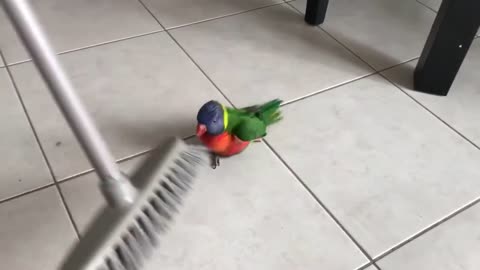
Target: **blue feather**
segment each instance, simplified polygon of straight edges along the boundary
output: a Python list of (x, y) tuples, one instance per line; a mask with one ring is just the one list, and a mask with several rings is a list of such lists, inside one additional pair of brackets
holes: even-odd
[(207, 133), (211, 135), (218, 135), (224, 132), (223, 109), (221, 104), (216, 101), (212, 100), (204, 104), (200, 109), (197, 115), (197, 120), (199, 124), (204, 124), (207, 128)]

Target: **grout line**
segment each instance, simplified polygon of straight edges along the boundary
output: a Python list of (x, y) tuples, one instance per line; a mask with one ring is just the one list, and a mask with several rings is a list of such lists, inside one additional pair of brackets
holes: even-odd
[[(56, 185), (57, 184), (53, 182), (42, 186), (38, 187), (6, 198), (0, 200), (0, 204), (31, 194)], [(87, 170), (83, 171), (64, 178), (57, 180), (60, 185), (71, 180), (73, 180), (85, 175), (95, 172), (92, 168)], [(120, 159), (116, 160), (117, 163), (121, 163), (141, 156), (150, 153), (150, 152), (155, 149), (151, 148), (153, 149), (146, 150), (127, 156)], [(184, 139), (182, 140), (188, 140), (196, 136), (197, 135), (190, 135), (182, 138)]]
[[(305, 16), (305, 14), (294, 6), (293, 5), (292, 3), (296, 1), (294, 0), (290, 1), (286, 1), (286, 4), (303, 17)], [(305, 22), (307, 26), (314, 27), (318, 27), (318, 25), (312, 25), (308, 24)], [(328, 10), (327, 11), (328, 13)]]
[[(15, 93), (22, 108), (27, 121), (29, 125), (40, 151), (46, 166), (52, 179), (54, 183), (53, 184), (56, 188), (60, 196), (63, 205), (73, 228), (78, 238), (80, 236), (79, 231), (77, 226), (74, 220), (70, 210), (67, 204), (64, 196), (59, 186), (59, 182), (57, 181), (51, 165), (46, 155), (46, 153), (41, 143), (40, 139), (36, 130), (33, 124), (33, 122), (29, 114), (25, 103), (23, 99), (16, 83), (10, 70), (7, 65), (6, 69), (8, 76), (13, 87)], [(4, 55), (0, 52), (0, 58), (5, 61)]]
[(419, 56), (406, 60), (403, 60), (403, 61), (394, 65), (384, 68), (383, 68), (376, 72), (378, 73), (381, 73), (386, 71), (397, 67), (412, 61), (418, 60), (421, 57)]
[[(271, 7), (281, 5), (288, 3), (288, 1), (271, 4), (255, 8), (233, 13), (211, 18), (205, 19), (203, 20), (167, 28), (162, 25), (161, 23), (146, 6), (143, 2), (138, 0), (153, 18), (162, 28), (162, 29), (152, 31), (140, 34), (112, 40), (85, 46), (67, 50), (57, 53), (58, 55), (62, 55), (84, 50), (101, 46), (128, 40), (150, 35), (159, 33), (163, 32), (167, 32), (170, 30), (174, 30), (206, 22), (220, 19), (237, 15)], [(4, 61), (5, 66), (13, 66), (22, 64), (27, 63), (33, 61), (30, 59), (18, 61), (12, 63), (8, 63)]]
[(373, 261), (372, 264), (377, 270), (383, 270), (377, 265), (376, 261)]
[[(258, 10), (267, 8), (275, 6), (283, 5), (287, 3), (286, 1), (282, 1), (277, 3), (265, 5), (258, 7), (250, 9), (240, 11), (214, 17), (201, 20), (171, 27), (168, 28), (164, 27), (167, 31), (173, 30), (202, 23), (212, 21), (224, 18), (238, 15), (251, 12)], [(145, 5), (144, 8), (148, 9)], [(155, 16), (151, 13), (154, 18)], [(158, 19), (157, 21), (159, 23), (160, 23)]]
[[(76, 48), (63, 51), (57, 53), (57, 55), (62, 55), (84, 50), (101, 46), (115, 43), (141, 37), (155, 34), (160, 33), (166, 31), (163, 29), (158, 29), (160, 30), (156, 30), (140, 34), (111, 40), (81, 47)], [(11, 63), (8, 64), (9, 67), (29, 62), (33, 62), (32, 61), (31, 59), (25, 59), (27, 60), (23, 60)]]
[(458, 135), (477, 149), (480, 150), (480, 147), (471, 140), (440, 117), (437, 115), (423, 104), (416, 99), (399, 86), (393, 82), (388, 78), (384, 75), (380, 73), (380, 77), (381, 76), (386, 80), (392, 84), (399, 90), (403, 93), (413, 101), (441, 122), (452, 131)]
[(416, 239), (422, 236), (431, 230), (437, 227), (468, 209), (474, 206), (480, 202), (480, 197), (477, 198), (468, 203), (447, 215), (436, 221), (419, 231), (408, 237), (404, 240), (395, 245), (383, 252), (376, 256), (375, 255), (374, 261), (376, 262), (382, 259), (388, 255), (401, 248)]
[(290, 166), (281, 156), (270, 144), (266, 139), (261, 139), (265, 144), (290, 172), (296, 179), (304, 188), (310, 195), (323, 209), (328, 215), (336, 224), (346, 235), (356, 246), (371, 263), (374, 264), (374, 261), (367, 251), (363, 247), (353, 236), (339, 220), (331, 211), (318, 197), (310, 188)]
[(375, 261), (370, 261), (365, 263), (359, 267), (358, 267), (353, 270), (363, 270), (367, 269), (372, 266), (378, 270), (382, 270), (376, 263)]
[[(427, 111), (452, 130), (475, 147), (480, 150), (480, 147), (457, 130), (425, 106), (410, 95), (400, 87), (389, 79), (381, 73), (389, 69), (391, 69), (397, 66), (420, 58), (416, 57), (411, 59), (400, 64), (395, 65), (387, 68), (382, 69), (372, 74), (378, 74), (392, 84), (398, 89), (413, 100)], [(337, 39), (326, 30), (319, 26), (314, 26), (319, 28), (350, 52), (362, 61), (373, 69), (377, 70), (365, 60), (363, 59), (352, 50)], [(297, 9), (289, 3), (288, 4), (299, 13), (302, 14), (300, 10)]]
[[(354, 52), (354, 51), (344, 44), (331, 34), (327, 31), (320, 26), (322, 25), (315, 25), (317, 26), (312, 26), (318, 28), (335, 41), (345, 49), (360, 60), (374, 71), (376, 71), (372, 74), (378, 73), (379, 71), (369, 63), (361, 57)], [(290, 3), (286, 3), (299, 14), (302, 16), (306, 16), (303, 13), (291, 4)]]
[(57, 189), (57, 191), (59, 195), (65, 210), (71, 222), (71, 224), (78, 238), (80, 239), (80, 233), (77, 225), (74, 219), (70, 209), (67, 203), (64, 195), (58, 182), (55, 179), (55, 185)]
[[(149, 153), (156, 149), (155, 148), (151, 148), (151, 149), (144, 150), (137, 153), (126, 156), (117, 160), (116, 162), (119, 163), (128, 161), (141, 156)], [(183, 139), (185, 141), (193, 138), (197, 135), (194, 134), (192, 135), (190, 135), (182, 137), (182, 141)]]
[(31, 62), (31, 59), (26, 59), (28, 60), (22, 60), (8, 64), (5, 65), (11, 67), (13, 66), (18, 65), (25, 63)]
[[(376, 71), (375, 72), (371, 74), (376, 74), (392, 68), (396, 67), (414, 60), (419, 59), (419, 56), (406, 60), (404, 60), (399, 63), (383, 68), (377, 70), (377, 69), (365, 60), (346, 45), (344, 44), (334, 36), (326, 30), (319, 25), (316, 26), (311, 26), (314, 27), (318, 28), (321, 30), (327, 35), (334, 40), (345, 49), (360, 60), (374, 71)], [(289, 6), (302, 16), (306, 16), (304, 14), (289, 2), (287, 2), (288, 7)]]
[(94, 170), (95, 169), (91, 168), (77, 173), (75, 173), (69, 176), (63, 178), (59, 180), (58, 181), (62, 183), (67, 181), (70, 180), (81, 177), (82, 176), (86, 175), (92, 172), (94, 172)]
[(394, 65), (369, 74), (363, 75), (359, 77), (352, 79), (346, 81), (326, 88), (321, 90), (315, 91), (311, 93), (305, 95), (285, 102), (281, 104), (281, 107), (293, 104), (299, 101), (330, 91), (350, 83), (356, 82), (357, 81), (368, 77), (377, 75), (381, 75), (381, 73), (385, 71), (402, 65), (407, 63), (411, 61), (417, 60), (419, 57), (415, 57), (415, 58), (408, 60), (403, 61)]
[(418, 4), (430, 10), (436, 14), (437, 14), (437, 11), (425, 4), (417, 0), (416, 0), (417, 4)]
[[(166, 31), (167, 33), (170, 37), (185, 54), (190, 60), (199, 70), (206, 78), (217, 90), (225, 99), (231, 106), (235, 107), (233, 103), (228, 97), (219, 87), (201, 67), (186, 50), (173, 36), (169, 31)], [(142, 0), (138, 0), (140, 1)]]
[[(116, 163), (120, 163), (125, 162), (149, 153), (155, 149), (156, 148), (151, 148), (153, 149), (149, 149), (138, 152), (134, 154), (132, 154), (116, 160)], [(93, 168), (77, 173), (66, 177), (60, 180), (58, 181), (62, 183), (63, 183), (80, 177), (88, 174), (94, 172)], [(196, 136), (194, 135), (189, 135), (181, 138), (184, 140), (188, 140)]]
[(355, 82), (368, 77), (373, 76), (378, 74), (378, 72), (374, 72), (369, 74), (363, 75), (356, 78), (345, 81), (323, 89), (312, 92), (300, 97), (292, 99), (281, 104), (281, 107), (293, 104), (297, 102), (323, 93), (328, 92), (337, 88), (339, 88), (347, 84)]
[[(234, 106), (232, 102), (226, 95), (218, 86), (206, 73), (200, 66), (192, 57), (186, 50), (173, 36), (169, 31), (170, 30), (166, 30), (166, 32), (169, 36), (176, 44), (185, 54), (190, 60), (199, 70), (210, 82), (225, 99), (233, 106)], [(142, 0), (138, 0), (138, 1), (146, 10), (157, 22), (159, 25), (163, 27), (161, 23), (148, 8), (143, 2)]]
[(362, 265), (354, 269), (355, 270), (362, 270), (366, 269), (374, 264), (372, 263), (374, 262), (367, 262)]
[(53, 182), (43, 186), (32, 189), (18, 194), (12, 196), (4, 199), (0, 200), (0, 204), (6, 203), (7, 202), (24, 196), (39, 191), (46, 189), (55, 185)]
[[(91, 173), (96, 171), (92, 168), (90, 168), (85, 170), (65, 177), (59, 180), (59, 182), (66, 182), (80, 177)], [(147, 149), (134, 154), (129, 155), (125, 157), (115, 160), (116, 164), (121, 163), (149, 153), (154, 149)]]
[[(419, 231), (408, 237), (404, 240), (393, 246), (375, 257), (374, 260), (376, 262), (404, 246), (428, 232), (433, 229), (463, 212), (474, 206), (480, 202), (480, 197), (478, 197), (473, 200), (448, 214), (442, 218), (425, 227)], [(473, 146), (480, 151), (480, 147), (441, 118), (421, 103), (399, 86), (393, 82), (383, 74), (379, 75), (389, 82), (413, 101), (424, 109), (434, 117), (445, 125), (449, 130), (454, 132)]]

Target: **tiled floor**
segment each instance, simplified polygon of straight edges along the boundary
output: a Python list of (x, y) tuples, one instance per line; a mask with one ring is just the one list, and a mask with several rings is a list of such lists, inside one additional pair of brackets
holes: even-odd
[[(223, 161), (219, 169), (210, 171), (196, 183), (177, 220), (146, 269), (255, 269), (402, 270), (406, 269), (479, 270), (480, 223), (480, 168), (480, 38), (475, 41), (448, 97), (425, 95), (412, 91), (412, 72), (435, 16), (435, 1), (359, 0), (331, 0), (327, 21), (322, 27), (307, 27), (302, 18), (306, 0), (283, 2), (279, 0), (143, 0), (101, 0), (37, 0), (35, 5), (72, 80), (123, 167), (128, 172), (145, 157), (144, 153), (166, 136), (175, 135), (185, 137), (193, 134), (196, 112), (203, 102), (213, 98), (239, 107), (279, 97), (286, 101), (283, 107), (284, 120), (270, 130), (265, 142), (252, 145), (243, 155)], [(56, 269), (67, 252), (104, 202), (97, 187), (97, 180), (73, 136), (2, 13), (0, 13), (0, 48), (7, 67), (0, 61), (0, 104), (2, 110), (0, 188), (0, 257), (2, 268), (15, 270)]]

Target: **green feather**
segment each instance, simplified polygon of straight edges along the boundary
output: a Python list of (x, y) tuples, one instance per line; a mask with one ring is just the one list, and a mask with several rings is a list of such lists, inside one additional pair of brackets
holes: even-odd
[(240, 140), (245, 141), (251, 141), (260, 138), (264, 137), (266, 134), (266, 126), (260, 119), (256, 118), (245, 118), (233, 129), (232, 133), (240, 139)]
[(256, 111), (254, 112), (257, 117), (264, 122), (266, 126), (268, 126), (277, 122), (281, 120), (281, 115), (279, 109), (282, 102), (281, 100), (277, 99), (270, 101), (258, 107)]
[(229, 123), (227, 127), (227, 131), (233, 134), (243, 141), (250, 141), (264, 137), (267, 133), (266, 131), (268, 126), (278, 122), (282, 119), (279, 109), (282, 101), (278, 99), (276, 99), (263, 104), (239, 109), (227, 108)]

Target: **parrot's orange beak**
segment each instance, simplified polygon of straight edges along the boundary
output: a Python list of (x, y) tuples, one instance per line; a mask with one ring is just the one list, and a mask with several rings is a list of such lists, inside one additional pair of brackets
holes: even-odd
[(196, 134), (197, 136), (201, 136), (207, 132), (207, 128), (206, 125), (200, 124), (198, 124), (197, 127)]

